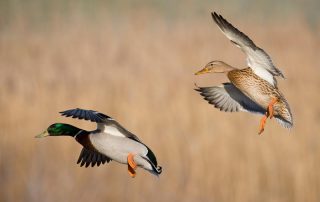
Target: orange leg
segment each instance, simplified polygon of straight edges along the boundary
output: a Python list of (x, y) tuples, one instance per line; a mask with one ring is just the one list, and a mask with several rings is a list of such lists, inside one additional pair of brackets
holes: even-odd
[(128, 164), (128, 172), (129, 174), (133, 179), (136, 175), (136, 173), (134, 169)]
[(259, 133), (257, 134), (261, 135), (264, 130), (264, 127), (266, 123), (267, 117), (268, 119), (267, 112), (262, 118), (260, 122)]
[(135, 177), (136, 174), (135, 169), (137, 168), (137, 164), (135, 163), (133, 157), (134, 159), (134, 155), (132, 153), (128, 153), (130, 154), (127, 156), (128, 167), (128, 171), (130, 175), (132, 178)]
[(268, 116), (269, 114), (270, 119), (272, 119), (274, 115), (274, 110), (273, 105), (277, 102), (277, 98), (273, 98), (269, 104), (268, 107), (268, 111), (267, 109), (268, 112)]

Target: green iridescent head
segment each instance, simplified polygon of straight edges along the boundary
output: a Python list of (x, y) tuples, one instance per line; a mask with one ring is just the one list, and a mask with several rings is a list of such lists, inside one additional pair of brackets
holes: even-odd
[(81, 129), (78, 128), (68, 124), (61, 123), (57, 123), (50, 125), (45, 131), (40, 134), (34, 137), (39, 138), (49, 136), (70, 136), (74, 137)]

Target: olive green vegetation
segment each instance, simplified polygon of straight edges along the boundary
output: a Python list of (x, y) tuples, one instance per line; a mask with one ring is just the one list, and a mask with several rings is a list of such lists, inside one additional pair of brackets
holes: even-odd
[[(173, 201), (270, 201), (277, 202), (320, 201), (320, 135), (320, 106), (319, 34), (319, 19), (318, 1), (295, 2), (289, 1), (269, 1), (265, 3), (253, 1), (230, 2), (206, 1), (134, 1), (130, 3), (118, 1), (35, 1), (1, 1), (0, 6), (0, 148), (0, 201)], [(245, 67), (244, 54), (227, 40), (212, 21), (210, 14), (214, 9), (248, 35), (271, 55), (274, 62), (285, 74), (286, 79), (279, 79), (279, 86), (290, 104), (296, 125), (291, 131), (282, 128), (275, 120), (268, 120), (263, 136), (257, 135), (260, 117), (247, 113), (223, 113), (211, 106), (194, 90), (194, 83), (200, 86), (213, 86), (228, 80), (222, 74), (193, 76), (209, 60), (223, 60), (234, 66)], [(100, 111), (114, 118), (151, 148), (163, 170), (159, 179), (139, 168), (135, 179), (128, 177), (126, 166), (114, 163), (92, 168), (81, 168), (75, 163), (82, 147), (70, 137), (33, 138), (51, 124), (57, 122), (70, 124), (88, 130), (96, 129), (94, 123), (62, 117), (58, 112), (76, 107)]]

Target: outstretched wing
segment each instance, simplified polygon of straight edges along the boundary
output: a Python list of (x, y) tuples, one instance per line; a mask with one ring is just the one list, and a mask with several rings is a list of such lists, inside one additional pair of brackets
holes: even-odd
[(276, 81), (274, 76), (280, 76), (283, 78), (285, 77), (279, 69), (275, 67), (269, 55), (262, 49), (256, 46), (252, 40), (247, 36), (236, 28), (220, 15), (215, 12), (212, 13), (212, 17), (215, 22), (219, 27), (221, 31), (225, 34), (226, 37), (244, 52), (247, 56), (247, 63), (250, 68), (252, 68), (255, 73), (262, 78), (266, 80), (273, 85), (276, 86)]
[(232, 84), (230, 83), (224, 83), (224, 84), (220, 86), (208, 87), (199, 87), (195, 90), (199, 92), (204, 98), (206, 100), (211, 104), (213, 105), (221, 111), (230, 112), (247, 111), (257, 113), (264, 114), (265, 110), (245, 95)]
[(73, 109), (60, 112), (62, 116), (70, 117), (75, 118), (89, 120), (93, 122), (96, 122), (98, 126), (98, 129), (110, 135), (125, 137), (132, 139), (136, 141), (141, 142), (137, 136), (127, 130), (123, 127), (116, 121), (110, 117), (102, 113), (92, 110), (86, 110), (78, 108), (74, 109)]
[(77, 164), (80, 164), (80, 168), (81, 167), (85, 165), (85, 167), (88, 167), (91, 163), (91, 167), (94, 167), (95, 165), (100, 166), (100, 164), (105, 164), (105, 162), (109, 163), (111, 160), (110, 158), (98, 152), (96, 152), (89, 150), (85, 148), (84, 147), (81, 151), (81, 152), (78, 159)]
[(64, 116), (74, 118), (89, 120), (93, 122), (99, 123), (103, 123), (107, 120), (113, 120), (112, 118), (106, 115), (96, 111), (92, 110), (86, 110), (78, 108), (74, 109), (73, 109), (60, 112), (62, 116)]

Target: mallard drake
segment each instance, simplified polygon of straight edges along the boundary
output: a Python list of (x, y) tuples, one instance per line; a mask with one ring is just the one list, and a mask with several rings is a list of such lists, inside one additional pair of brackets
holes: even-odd
[(76, 141), (80, 143), (83, 147), (77, 162), (81, 167), (85, 165), (85, 167), (99, 165), (112, 160), (128, 165), (128, 171), (131, 177), (135, 177), (136, 173), (135, 171), (137, 167), (141, 167), (157, 176), (162, 172), (162, 168), (158, 165), (157, 160), (154, 154), (138, 137), (127, 130), (116, 121), (110, 117), (97, 111), (80, 109), (78, 108), (60, 112), (62, 116), (88, 120), (97, 123), (97, 129), (93, 131), (87, 131), (65, 123), (56, 123), (51, 125), (42, 133), (36, 136), (38, 138), (49, 136), (69, 136), (74, 137)]
[(264, 130), (265, 124), (268, 117), (272, 118), (273, 117), (283, 126), (290, 129), (293, 125), (293, 121), (291, 111), (288, 103), (283, 95), (279, 90), (277, 84), (276, 76), (284, 77), (283, 73), (274, 65), (269, 55), (262, 49), (255, 45), (253, 41), (247, 36), (236, 28), (221, 16), (215, 12), (211, 14), (213, 19), (224, 35), (234, 44), (238, 47), (246, 54), (248, 67), (244, 69), (238, 69), (221, 61), (214, 61), (210, 62), (202, 69), (194, 74), (198, 75), (206, 73), (226, 73), (231, 83), (224, 83), (220, 86), (208, 87), (198, 87), (194, 90), (201, 92), (199, 93), (211, 104), (223, 111), (230, 112), (245, 111), (263, 114), (264, 115), (260, 121), (259, 134), (261, 134)]

